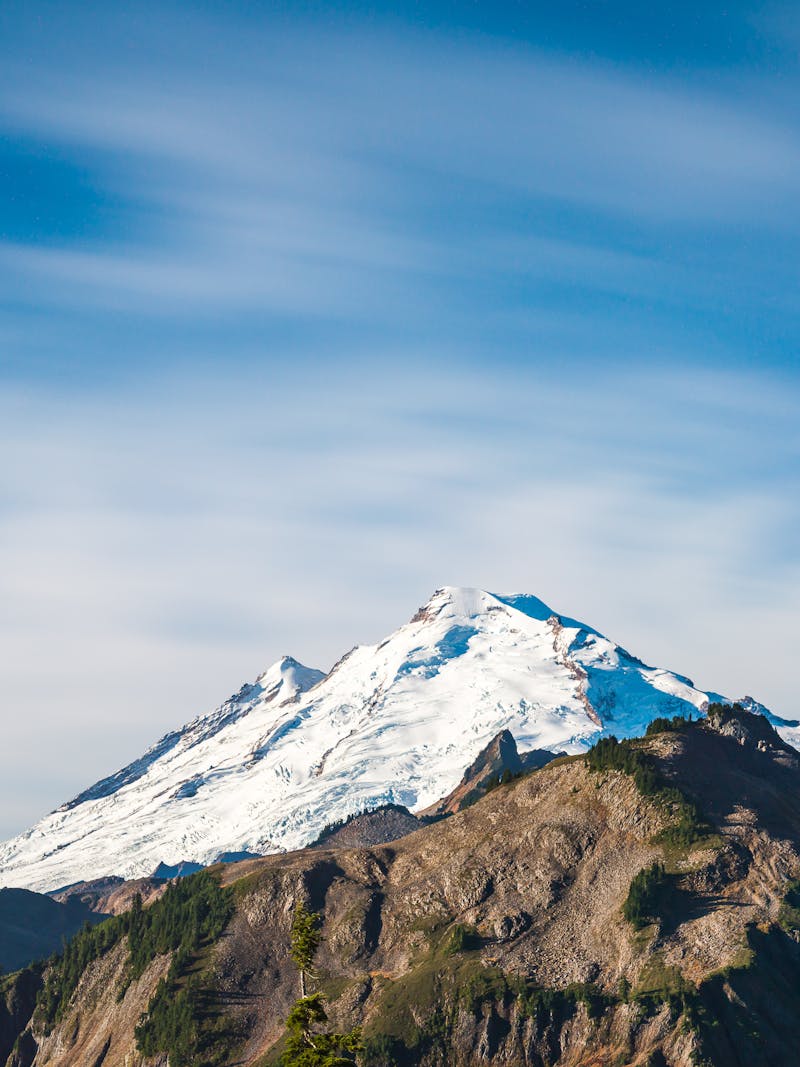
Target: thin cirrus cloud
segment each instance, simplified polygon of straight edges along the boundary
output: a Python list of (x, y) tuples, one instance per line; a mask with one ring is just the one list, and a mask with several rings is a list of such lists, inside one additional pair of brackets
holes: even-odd
[[(695, 50), (683, 64), (597, 54), (475, 28), (469, 32), (376, 19), (246, 13), (236, 5), (213, 18), (194, 7), (9, 5), (2, 10), (0, 219), (0, 631), (0, 700), (9, 713), (0, 780), (15, 784), (0, 833), (11, 833), (136, 754), (159, 734), (214, 704), (284, 651), (324, 668), (355, 642), (381, 639), (441, 583), (536, 592), (561, 611), (586, 619), (648, 660), (694, 674), (698, 683), (735, 694), (747, 691), (794, 716), (792, 621), (800, 604), (800, 564), (796, 544), (800, 463), (795, 202), (800, 130), (787, 100), (797, 83), (785, 57), (780, 100), (768, 65), (700, 67)], [(19, 786), (18, 765), (39, 767), (34, 786)]]
[[(209, 69), (185, 57), (152, 56), (145, 46), (119, 66), (113, 51), (91, 66), (8, 64), (3, 96), (5, 125), (14, 133), (58, 145), (63, 155), (89, 160), (95, 177), (85, 205), (89, 214), (111, 200), (106, 240), (8, 242), (0, 251), (5, 286), (17, 299), (151, 315), (259, 313), (395, 326), (412, 314), (458, 337), (465, 318), (474, 327), (472, 290), (503, 314), (515, 289), (535, 300), (544, 281), (575, 303), (578, 317), (586, 301), (631, 298), (645, 307), (624, 310), (624, 319), (646, 314), (653, 302), (724, 301), (718, 290), (744, 278), (744, 258), (771, 238), (787, 259), (800, 140), (796, 124), (766, 107), (759, 80), (749, 79), (746, 95), (672, 79), (485, 42), (444, 43), (423, 35), (337, 31), (326, 34), (279, 25), (245, 37), (223, 34)], [(197, 54), (212, 47), (214, 26), (200, 22), (194, 32)], [(725, 264), (706, 253), (708, 231), (725, 254)], [(753, 300), (765, 299), (756, 280)], [(115, 221), (127, 239), (115, 240)]]

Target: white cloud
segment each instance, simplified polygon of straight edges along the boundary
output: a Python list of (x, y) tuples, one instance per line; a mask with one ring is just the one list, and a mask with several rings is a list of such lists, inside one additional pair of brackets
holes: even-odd
[[(747, 690), (788, 715), (795, 711), (791, 619), (800, 604), (800, 560), (785, 549), (798, 518), (796, 475), (772, 459), (798, 450), (798, 392), (749, 377), (632, 374), (619, 366), (569, 382), (507, 367), (502, 375), (409, 362), (404, 371), (373, 378), (367, 365), (344, 366), (311, 391), (303, 369), (274, 376), (252, 372), (193, 381), (163, 380), (129, 394), (86, 395), (70, 405), (47, 393), (8, 396), (2, 414), (2, 495), (7, 504), (0, 528), (0, 639), (5, 649), (0, 698), (14, 727), (14, 744), (4, 748), (0, 773), (11, 773), (21, 754), (34, 760), (42, 790), (30, 799), (30, 818), (132, 756), (163, 731), (212, 706), (284, 651), (326, 667), (353, 643), (378, 639), (405, 619), (436, 585), (453, 583), (535, 591), (564, 613), (582, 616), (646, 658), (697, 676), (700, 683), (736, 694)], [(784, 545), (772, 560), (763, 557), (769, 543)]]

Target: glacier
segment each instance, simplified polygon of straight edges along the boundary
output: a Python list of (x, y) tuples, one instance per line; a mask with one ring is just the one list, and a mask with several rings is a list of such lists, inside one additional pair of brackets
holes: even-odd
[[(709, 702), (728, 698), (696, 688), (688, 677), (647, 665), (587, 625), (559, 615), (533, 595), (496, 595), (480, 589), (442, 588), (406, 623), (379, 644), (354, 647), (326, 674), (284, 657), (212, 712), (165, 736), (140, 758), (91, 787), (0, 848), (0, 885), (48, 891), (82, 880), (114, 874), (129, 878), (150, 875), (159, 864), (212, 863), (223, 853), (266, 853), (300, 848), (314, 840), (328, 823), (387, 802), (421, 810), (451, 791), (479, 751), (503, 729), (510, 729), (521, 751), (541, 747), (573, 754), (586, 749), (605, 733), (624, 737), (641, 733), (655, 716), (702, 714)], [(800, 747), (800, 725), (781, 720), (747, 697), (748, 706), (767, 715), (788, 742)]]

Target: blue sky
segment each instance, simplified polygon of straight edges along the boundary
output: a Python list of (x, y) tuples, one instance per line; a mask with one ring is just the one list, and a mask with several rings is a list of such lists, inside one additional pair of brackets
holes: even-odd
[(800, 595), (797, 537), (800, 457), (799, 289), (800, 19), (792, 5), (477, 4), (6, 4), (0, 7), (0, 593), (0, 695), (7, 741), (0, 755), (4, 800), (0, 834), (13, 832), (135, 754), (163, 731), (212, 706), (284, 651), (324, 668), (354, 643), (381, 638), (442, 583), (534, 592), (565, 613), (580, 616), (643, 656), (733, 695), (750, 692), (786, 716), (796, 716), (793, 645)]

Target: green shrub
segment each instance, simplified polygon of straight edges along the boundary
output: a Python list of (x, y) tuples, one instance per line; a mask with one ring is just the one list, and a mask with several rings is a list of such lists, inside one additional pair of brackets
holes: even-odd
[(218, 878), (204, 870), (171, 883), (162, 897), (148, 908), (142, 908), (141, 899), (137, 897), (128, 916), (128, 932), (130, 949), (129, 976), (133, 981), (141, 976), (153, 959), (160, 955), (180, 950), (187, 956), (219, 938), (229, 921), (233, 912), (232, 891), (220, 887)]
[(657, 793), (663, 785), (663, 781), (651, 757), (629, 741), (620, 741), (612, 735), (597, 741), (586, 755), (586, 764), (589, 769), (596, 772), (609, 771), (619, 771), (632, 777), (640, 793), (645, 796), (651, 796)]
[(677, 818), (655, 836), (658, 843), (681, 849), (688, 848), (710, 834), (713, 828), (703, 819), (695, 805), (688, 801), (676, 789), (669, 792), (676, 795), (664, 797), (666, 801), (670, 804)]
[(691, 725), (693, 721), (691, 717), (687, 718), (680, 716), (675, 716), (671, 718), (663, 717), (658, 717), (652, 720), (648, 725), (645, 732), (645, 737), (650, 737), (663, 732), (681, 732)]
[(638, 872), (631, 882), (628, 894), (622, 908), (623, 917), (637, 929), (641, 929), (657, 918), (655, 906), (659, 892), (664, 883), (665, 875), (664, 866), (657, 862)]
[(398, 1063), (403, 1061), (406, 1053), (406, 1047), (403, 1042), (392, 1036), (384, 1034), (379, 1034), (365, 1039), (361, 1056), (362, 1067), (395, 1067)]
[(87, 925), (67, 942), (61, 954), (51, 957), (47, 964), (44, 983), (37, 997), (36, 1014), (37, 1023), (48, 1033), (63, 1016), (83, 973), (90, 964), (108, 952), (126, 935), (128, 928), (128, 915), (124, 914), (107, 920), (95, 926)]
[(480, 943), (480, 938), (475, 927), (459, 923), (454, 925), (444, 944), (444, 950), (446, 954), (453, 955), (462, 952), (471, 950), (478, 947)]
[(468, 970), (457, 987), (456, 1000), (461, 1006), (474, 1013), (486, 1002), (501, 1003), (511, 994), (511, 988), (507, 976), (497, 968), (479, 965), (472, 969)]
[(321, 940), (321, 916), (308, 910), (302, 901), (298, 901), (294, 913), (291, 931), (290, 954), (300, 973), (301, 995), (290, 1010), (286, 1023), (286, 1035), (280, 1061), (282, 1067), (353, 1067), (356, 1054), (362, 1050), (361, 1030), (358, 1026), (346, 1032), (329, 1031), (326, 1027), (328, 1017), (325, 1009), (326, 997), (321, 991), (306, 994), (307, 978), (313, 978), (313, 959)]
[(301, 984), (301, 994), (305, 996), (306, 977), (312, 970), (313, 959), (321, 940), (320, 923), (320, 916), (308, 910), (302, 901), (298, 901), (293, 916), (291, 931), (290, 956), (300, 972)]
[(486, 793), (490, 792), (501, 786), (511, 783), (524, 776), (524, 771), (514, 772), (507, 768), (500, 774), (494, 773), (487, 781), (484, 787)]
[(192, 963), (180, 950), (173, 958), (167, 976), (160, 981), (135, 1030), (137, 1049), (147, 1058), (155, 1057), (161, 1053), (167, 1053), (171, 1067), (194, 1067), (198, 1064), (208, 1067), (218, 1067), (229, 1062), (231, 1051), (239, 1041), (240, 1035), (229, 1020), (220, 1015), (215, 992), (206, 986), (199, 976), (185, 974)]

